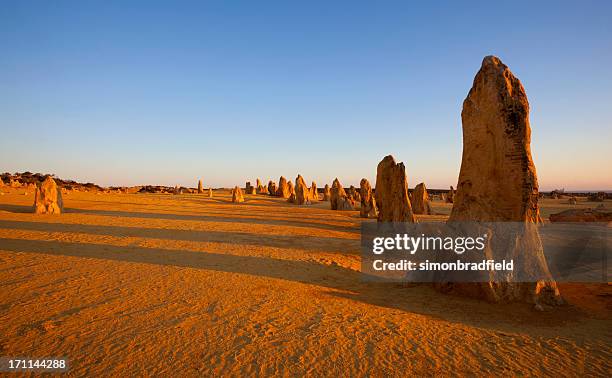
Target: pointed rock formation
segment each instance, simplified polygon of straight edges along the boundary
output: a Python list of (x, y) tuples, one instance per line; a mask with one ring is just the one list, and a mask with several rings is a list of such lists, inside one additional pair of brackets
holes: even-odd
[(63, 201), (61, 192), (51, 176), (47, 176), (45, 180), (37, 185), (33, 207), (33, 212), (37, 214), (61, 214), (63, 211)]
[(372, 193), (372, 189), (370, 184), (367, 179), (363, 178), (360, 182), (360, 199), (361, 201), (360, 216), (364, 218), (377, 218), (378, 214), (376, 202)]
[(311, 201), (319, 201), (319, 196), (317, 186), (315, 182), (313, 181), (310, 189), (311, 195)]
[(244, 198), (241, 188), (237, 186), (235, 186), (235, 187), (232, 191), (232, 202), (235, 203), (241, 203), (245, 201)]
[[(561, 300), (558, 289), (549, 272), (537, 228), (531, 225), (540, 221), (538, 202), (538, 185), (535, 167), (531, 156), (530, 141), (529, 105), (525, 91), (521, 83), (497, 57), (489, 56), (484, 58), (481, 68), (474, 79), (473, 86), (463, 104), (462, 116), (463, 134), (463, 152), (460, 173), (449, 224), (460, 227), (462, 222), (491, 222), (491, 231), (482, 257), (493, 258), (497, 261), (514, 259), (514, 271), (493, 282), (467, 283), (456, 283), (439, 286), (444, 290), (477, 297), (493, 302), (524, 301), (539, 304), (558, 304)], [(514, 282), (514, 274), (527, 272), (536, 277), (545, 277), (535, 282)], [(513, 222), (524, 225), (519, 232), (508, 233), (501, 222)]]
[(207, 195), (209, 199), (210, 198), (213, 198), (213, 193), (212, 188), (209, 188), (208, 191)]
[(328, 184), (325, 184), (324, 188), (323, 197), (323, 201), (330, 201), (331, 197), (331, 192), (330, 188)]
[(203, 192), (202, 181), (200, 180), (198, 181), (197, 192), (198, 194), (202, 194)]
[(306, 186), (305, 181), (302, 176), (298, 174), (295, 180), (295, 203), (299, 205), (310, 204), (310, 198), (311, 194), (309, 188)]
[(256, 193), (261, 195), (266, 194), (266, 195), (268, 194), (268, 190), (266, 186), (262, 185), (262, 184), (259, 178), (257, 178), (256, 181)]
[(430, 215), (434, 213), (432, 211), (428, 193), (424, 183), (419, 183), (415, 188), (412, 194), (412, 199), (411, 203), (414, 214), (421, 214)]
[(333, 182), (330, 194), (330, 204), (332, 210), (354, 210), (355, 204), (354, 200), (350, 199), (346, 193), (344, 189), (337, 178)]
[(407, 188), (407, 181), (404, 164), (395, 162), (393, 156), (388, 155), (378, 164), (375, 194), (376, 203), (378, 207), (378, 222), (415, 222), (415, 218), (413, 214)]
[(289, 185), (286, 179), (282, 176), (281, 176), (279, 180), (279, 184), (277, 189), (276, 194), (279, 197), (285, 198), (289, 198), (289, 197), (291, 193), (289, 189)]
[(297, 201), (295, 189), (293, 183), (290, 181), (288, 181), (287, 184), (287, 190), (289, 195), (288, 198), (288, 202), (291, 203), (297, 203)]

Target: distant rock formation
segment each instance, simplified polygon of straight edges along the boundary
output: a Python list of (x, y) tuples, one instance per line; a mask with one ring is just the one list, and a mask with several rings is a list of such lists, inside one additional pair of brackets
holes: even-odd
[(292, 182), (291, 181), (287, 181), (287, 189), (289, 194), (288, 201), (290, 203), (297, 203), (295, 188)]
[(309, 189), (306, 185), (305, 181), (302, 176), (298, 174), (295, 180), (295, 203), (299, 205), (310, 204), (311, 193)]
[(285, 198), (289, 198), (291, 192), (289, 188), (289, 185), (286, 179), (282, 176), (281, 176), (279, 180), (279, 184), (277, 189), (276, 194), (279, 197)]
[(569, 198), (568, 203), (568, 204), (572, 205), (576, 205), (577, 203), (577, 201), (576, 197), (573, 196)]
[(212, 188), (209, 188), (207, 194), (208, 198), (213, 198), (213, 193)]
[(202, 182), (200, 179), (198, 182), (197, 192), (198, 194), (202, 194), (203, 192)]
[(262, 184), (259, 178), (257, 178), (256, 181), (256, 194), (265, 195), (263, 194), (268, 194), (268, 190), (266, 186), (262, 185)]
[(370, 184), (367, 179), (363, 178), (360, 182), (360, 197), (361, 203), (360, 212), (360, 216), (364, 218), (377, 218), (378, 214), (376, 202), (372, 193), (372, 189)]
[[(463, 128), (463, 152), (457, 191), (454, 197), (454, 203), (448, 223), (459, 227), (466, 222), (491, 222), (487, 246), (480, 256), (473, 254), (474, 258), (492, 258), (496, 260), (514, 260), (514, 271), (530, 272), (534, 276), (546, 278), (536, 282), (514, 282), (514, 272), (508, 273), (495, 281), (472, 283), (455, 283), (438, 286), (441, 290), (475, 297), (494, 302), (524, 301), (538, 304), (556, 304), (561, 302), (559, 291), (549, 272), (537, 228), (529, 225), (540, 221), (538, 202), (538, 185), (535, 167), (531, 156), (530, 143), (529, 105), (525, 91), (521, 83), (497, 57), (489, 56), (484, 58), (481, 68), (474, 79), (473, 86), (464, 102), (461, 116)], [(504, 233), (503, 222), (513, 222), (522, 226), (521, 232)], [(492, 249), (492, 244), (504, 248)]]
[(454, 190), (453, 186), (450, 186), (450, 189), (448, 193), (446, 194), (445, 199), (446, 203), (453, 203), (454, 201), (455, 190)]
[(429, 215), (433, 214), (430, 202), (428, 193), (424, 183), (419, 183), (415, 188), (412, 194), (412, 199), (411, 203), (414, 214)]
[(312, 181), (311, 188), (310, 187), (311, 197), (311, 201), (319, 201), (319, 196), (316, 183), (314, 182), (316, 181)]
[(37, 185), (33, 207), (33, 212), (37, 214), (61, 214), (63, 211), (63, 201), (61, 192), (51, 176), (47, 176), (44, 181)]
[(274, 196), (278, 195), (277, 194), (277, 190), (278, 190), (276, 183), (271, 180), (270, 180), (267, 187), (269, 195)]
[(235, 203), (241, 203), (245, 201), (244, 198), (241, 188), (237, 186), (235, 186), (235, 187), (232, 191), (232, 202)]
[(323, 201), (330, 201), (331, 197), (331, 192), (330, 188), (328, 184), (325, 184), (324, 188), (323, 197)]
[(330, 204), (332, 210), (354, 210), (355, 204), (354, 200), (350, 199), (347, 195), (344, 189), (337, 178), (333, 182), (330, 192)]
[(395, 162), (393, 156), (388, 155), (378, 164), (375, 194), (376, 203), (378, 207), (378, 222), (416, 222), (412, 209), (408, 194), (407, 185), (407, 181), (404, 164)]

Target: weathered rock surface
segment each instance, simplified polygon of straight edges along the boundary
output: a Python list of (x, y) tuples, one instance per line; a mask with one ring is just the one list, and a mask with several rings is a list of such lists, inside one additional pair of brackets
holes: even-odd
[(361, 203), (360, 212), (360, 216), (364, 218), (377, 218), (378, 214), (376, 202), (372, 193), (372, 189), (370, 184), (367, 179), (363, 178), (360, 182), (360, 197)]
[(299, 205), (309, 204), (311, 195), (310, 189), (307, 187), (305, 181), (302, 176), (298, 174), (295, 180), (295, 203)]
[(331, 197), (331, 192), (330, 188), (328, 184), (325, 184), (324, 188), (323, 197), (323, 201), (330, 201)]
[(286, 179), (282, 176), (281, 176), (279, 180), (279, 184), (277, 189), (276, 194), (279, 197), (285, 198), (289, 198), (291, 192), (289, 189), (289, 185)]
[(428, 193), (424, 183), (420, 183), (414, 188), (412, 195), (412, 199), (411, 203), (414, 214), (429, 215), (433, 214), (430, 202)]
[(311, 193), (311, 201), (319, 201), (319, 196), (317, 186), (315, 182), (313, 181), (311, 185), (310, 191)]
[(244, 198), (242, 191), (240, 187), (236, 186), (232, 191), (232, 202), (235, 203), (241, 203), (245, 201)]
[(211, 188), (209, 188), (208, 191), (207, 195), (209, 199), (210, 198), (213, 198), (213, 192)]
[(388, 155), (378, 164), (375, 194), (376, 203), (378, 207), (378, 222), (416, 222), (412, 209), (408, 194), (407, 185), (404, 163), (396, 163), (392, 156)]
[(271, 180), (270, 180), (267, 187), (269, 195), (274, 196), (278, 195), (277, 194), (277, 190), (278, 190), (276, 183), (275, 183)]
[(330, 193), (330, 200), (331, 210), (340, 210), (339, 207), (344, 206), (346, 201), (348, 197), (344, 189), (337, 178), (333, 182)]
[(293, 203), (297, 203), (297, 201), (295, 189), (293, 184), (291, 181), (287, 181), (288, 201), (288, 202)]
[[(493, 258), (497, 261), (514, 259), (514, 271), (520, 270), (530, 272), (535, 276), (544, 278), (534, 282), (514, 282), (513, 273), (508, 273), (501, 280), (477, 283), (457, 283), (439, 286), (444, 290), (481, 298), (493, 302), (507, 302), (520, 301), (541, 304), (556, 304), (561, 302), (559, 291), (549, 272), (537, 228), (529, 225), (540, 221), (538, 202), (538, 185), (535, 167), (531, 156), (530, 143), (529, 105), (523, 85), (497, 57), (489, 56), (484, 59), (480, 70), (475, 77), (473, 86), (463, 104), (462, 116), (463, 134), (463, 153), (460, 173), (449, 224), (459, 225), (463, 221), (492, 222), (494, 230), (504, 222), (513, 222), (526, 225), (522, 232), (506, 235), (502, 232), (491, 232), (482, 257)], [(505, 246), (497, 250), (491, 249), (491, 245)]]
[(200, 180), (198, 181), (197, 192), (198, 194), (202, 194), (203, 192), (202, 181)]
[(63, 211), (63, 201), (61, 192), (51, 176), (47, 176), (45, 180), (37, 185), (33, 208), (34, 213), (39, 214), (61, 214)]

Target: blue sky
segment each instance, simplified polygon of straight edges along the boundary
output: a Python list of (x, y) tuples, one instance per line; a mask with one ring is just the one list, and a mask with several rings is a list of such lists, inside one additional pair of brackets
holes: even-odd
[(424, 180), (428, 187), (445, 188), (456, 183), (461, 159), (461, 106), (484, 55), (499, 55), (524, 85), (531, 105), (532, 149), (542, 189), (612, 189), (612, 138), (612, 1), (465, 2), (384, 2), (124, 1), (4, 1), (0, 3), (0, 171), (43, 172), (104, 185), (177, 184), (193, 186), (200, 177), (206, 186), (232, 186), (250, 180), (302, 176), (323, 185), (337, 176), (346, 185), (357, 184), (363, 176), (374, 182), (377, 163), (388, 153), (405, 162), (410, 187)]

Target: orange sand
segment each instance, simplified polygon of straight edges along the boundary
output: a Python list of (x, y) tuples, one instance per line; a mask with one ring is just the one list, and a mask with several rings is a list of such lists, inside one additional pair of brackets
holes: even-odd
[[(34, 194), (23, 195), (24, 189), (3, 188), (0, 199), (0, 356), (68, 356), (72, 375), (178, 375), (183, 376), (222, 375), (388, 375), (392, 376), (477, 373), (486, 374), (609, 375), (612, 368), (610, 286), (604, 285), (561, 284), (561, 290), (570, 304), (554, 311), (538, 312), (528, 305), (493, 305), (475, 300), (443, 295), (424, 285), (370, 284), (359, 282), (359, 212), (330, 212), (328, 203), (299, 207), (276, 198), (246, 195), (246, 204), (230, 204), (229, 192), (217, 192), (212, 200), (201, 195), (103, 194), (76, 192), (63, 196), (67, 212), (59, 217), (29, 214)], [(567, 200), (543, 200), (543, 215), (568, 207)], [(434, 210), (448, 214), (451, 205), (434, 202)], [(445, 220), (444, 216), (427, 216), (420, 220)]]

